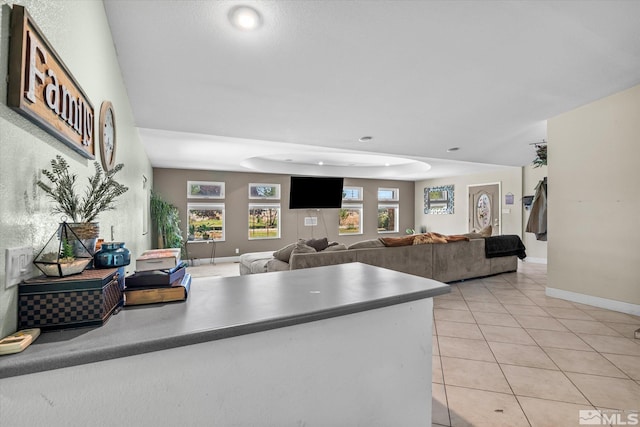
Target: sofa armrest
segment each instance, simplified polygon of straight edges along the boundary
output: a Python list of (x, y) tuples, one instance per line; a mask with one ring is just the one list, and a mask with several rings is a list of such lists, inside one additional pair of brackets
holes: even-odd
[(278, 259), (274, 258), (272, 258), (267, 262), (266, 266), (267, 272), (283, 271), (287, 271), (291, 269), (289, 263), (287, 263)]

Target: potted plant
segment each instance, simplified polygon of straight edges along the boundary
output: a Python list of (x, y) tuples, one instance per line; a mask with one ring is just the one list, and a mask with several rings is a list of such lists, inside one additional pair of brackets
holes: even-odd
[[(111, 170), (104, 173), (98, 161), (94, 162), (95, 172), (92, 176), (88, 178), (89, 183), (82, 196), (76, 190), (77, 175), (69, 173), (69, 165), (62, 156), (58, 155), (51, 162), (51, 170), (42, 169), (42, 174), (47, 178), (49, 182), (38, 180), (37, 184), (55, 204), (52, 209), (52, 213), (60, 213), (66, 216), (75, 234), (82, 240), (85, 247), (89, 249), (91, 256), (95, 250), (95, 243), (99, 233), (99, 227), (96, 221), (99, 214), (106, 211), (115, 209), (115, 200), (129, 189), (129, 188), (117, 182), (114, 177), (124, 167), (123, 163), (117, 165)], [(82, 248), (82, 245), (76, 245), (75, 248)]]
[(81, 273), (92, 260), (91, 256), (76, 256), (73, 243), (79, 243), (73, 232), (67, 223), (64, 222), (59, 225), (58, 229), (51, 237), (45, 246), (35, 258), (34, 263), (46, 276), (59, 277), (63, 277), (75, 274)]
[(177, 207), (162, 199), (159, 195), (152, 191), (151, 198), (151, 217), (157, 233), (157, 248), (181, 248), (183, 239), (180, 224), (179, 211)]

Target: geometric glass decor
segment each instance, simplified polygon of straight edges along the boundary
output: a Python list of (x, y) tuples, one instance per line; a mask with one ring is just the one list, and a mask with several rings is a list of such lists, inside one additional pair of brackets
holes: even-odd
[(80, 273), (92, 262), (93, 258), (90, 254), (89, 250), (66, 222), (62, 222), (58, 227), (57, 231), (53, 234), (47, 243), (34, 259), (34, 264), (44, 275), (52, 277), (63, 277)]

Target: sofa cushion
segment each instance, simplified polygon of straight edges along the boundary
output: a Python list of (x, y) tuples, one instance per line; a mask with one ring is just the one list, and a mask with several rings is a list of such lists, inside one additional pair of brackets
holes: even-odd
[(284, 262), (288, 262), (290, 258), (291, 254), (291, 253), (295, 247), (296, 243), (292, 243), (274, 252), (273, 253), (273, 257), (279, 260)]
[(338, 251), (347, 250), (347, 249), (346, 245), (342, 244), (336, 244), (334, 245), (329, 246), (322, 252), (327, 252)]
[(308, 253), (316, 253), (317, 251), (312, 247), (304, 243), (304, 241), (300, 240), (295, 245), (291, 253), (291, 257), (295, 254)]
[(413, 241), (413, 245), (427, 244), (440, 243), (447, 243), (447, 239), (443, 236), (436, 233), (423, 233), (425, 234), (416, 235)]
[(390, 247), (403, 246), (407, 246), (412, 245), (415, 237), (415, 235), (407, 235), (409, 236), (395, 237), (381, 237), (380, 239), (385, 246)]
[(266, 262), (266, 268), (268, 272), (281, 271), (287, 271), (291, 268), (288, 262), (284, 262), (278, 259), (274, 258), (271, 259)]
[(375, 248), (384, 247), (384, 244), (378, 239), (370, 239), (368, 240), (360, 241), (352, 244), (348, 246), (348, 249), (360, 249)]
[(318, 239), (309, 239), (303, 242), (307, 245), (313, 248), (318, 252), (322, 251), (328, 247), (329, 245), (328, 239), (325, 237), (326, 238)]
[(490, 237), (492, 234), (492, 227), (491, 225), (487, 225), (487, 226), (483, 228), (478, 232), (474, 232), (463, 234), (463, 236), (465, 236), (470, 239), (477, 239), (481, 238)]

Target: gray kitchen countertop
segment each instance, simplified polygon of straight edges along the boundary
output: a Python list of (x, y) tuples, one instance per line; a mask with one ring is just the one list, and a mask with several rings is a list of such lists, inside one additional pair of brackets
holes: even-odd
[(253, 333), (354, 313), (436, 296), (450, 292), (450, 286), (440, 282), (359, 263), (349, 263), (332, 266), (222, 278), (193, 278), (188, 301), (126, 307), (113, 316), (102, 326), (42, 332), (39, 338), (21, 353), (0, 356), (0, 378), (10, 377), (134, 355)]

